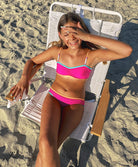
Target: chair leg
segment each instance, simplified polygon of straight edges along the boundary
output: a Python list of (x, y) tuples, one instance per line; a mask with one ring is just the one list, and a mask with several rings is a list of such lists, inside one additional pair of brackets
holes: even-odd
[(106, 81), (103, 88), (100, 100), (99, 101), (99, 102), (96, 113), (93, 123), (92, 129), (91, 130), (91, 134), (93, 134), (97, 136), (101, 136), (104, 122), (106, 114), (108, 107), (110, 96), (109, 88), (110, 80), (106, 79)]

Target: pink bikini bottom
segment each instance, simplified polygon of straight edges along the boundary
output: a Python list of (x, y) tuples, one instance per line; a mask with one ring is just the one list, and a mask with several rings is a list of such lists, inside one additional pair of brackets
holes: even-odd
[(62, 107), (64, 107), (68, 105), (79, 104), (84, 105), (84, 101), (85, 103), (84, 99), (78, 98), (71, 98), (65, 97), (57, 93), (56, 92), (56, 91), (51, 88), (49, 91), (49, 94), (57, 99)]

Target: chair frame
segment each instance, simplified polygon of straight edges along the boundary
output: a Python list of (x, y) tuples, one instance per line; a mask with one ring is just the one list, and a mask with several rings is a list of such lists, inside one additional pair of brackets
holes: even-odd
[[(110, 96), (109, 88), (110, 82), (108, 79), (106, 79), (102, 82), (104, 83), (99, 83), (102, 84), (102, 88), (97, 97), (96, 96), (96, 101), (94, 105), (95, 115), (93, 120), (91, 120), (92, 124), (88, 125), (88, 127), (86, 131), (88, 130), (91, 134), (90, 136), (93, 134), (99, 136), (101, 136), (103, 127), (106, 114), (108, 107)], [(72, 9), (76, 9), (80, 11), (81, 12), (82, 10), (86, 10), (91, 12), (95, 12), (107, 14), (111, 15), (118, 16), (120, 20), (118, 24), (120, 27), (121, 29), (122, 21), (122, 17), (120, 13), (112, 11), (97, 8), (91, 7), (81, 6), (65, 3), (59, 2), (55, 2), (51, 5), (50, 9), (49, 16), (50, 19), (54, 5), (59, 5), (63, 7), (68, 7)], [(41, 68), (42, 64), (40, 65), (38, 65), (34, 66), (31, 76), (32, 79), (37, 71)], [(9, 93), (6, 98), (9, 100), (13, 100), (13, 98), (10, 93)], [(47, 39), (47, 46), (45, 47), (48, 47), (48, 44), (50, 40), (50, 35), (48, 35)], [(24, 114), (25, 108), (21, 114), (21, 116), (27, 117), (29, 116), (24, 115)], [(48, 73), (49, 72), (44, 72), (44, 77), (44, 78), (47, 77)], [(87, 137), (86, 136), (85, 139), (81, 139), (82, 143), (83, 142), (87, 141)], [(107, 62), (107, 71), (110, 63), (110, 62)], [(33, 79), (30, 81), (32, 82), (39, 79)], [(50, 33), (50, 28), (48, 28), (48, 34)], [(49, 20), (48, 27), (50, 27), (50, 22)], [(107, 76), (104, 73), (105, 77)], [(89, 104), (92, 102), (88, 102)], [(46, 64), (45, 64), (46, 66), (48, 65)], [(108, 71), (104, 72), (107, 73), (107, 72)], [(54, 78), (53, 75), (52, 77)], [(43, 77), (39, 77), (42, 78), (43, 78)], [(117, 36), (116, 37), (117, 39)], [(91, 81), (90, 82), (91, 84)]]

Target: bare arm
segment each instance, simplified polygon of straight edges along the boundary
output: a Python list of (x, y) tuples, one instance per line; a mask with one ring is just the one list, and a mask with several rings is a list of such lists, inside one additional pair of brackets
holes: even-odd
[(132, 50), (132, 48), (127, 44), (123, 43), (123, 42), (112, 39), (107, 38), (99, 36), (93, 35), (84, 31), (81, 26), (79, 22), (77, 26), (78, 27), (67, 27), (63, 28), (70, 32), (74, 36), (77, 38), (79, 38), (84, 41), (92, 43), (103, 47), (107, 49), (99, 49), (93, 52), (93, 51), (89, 54), (92, 60), (90, 61), (94, 63), (92, 64), (95, 65), (100, 62), (103, 61), (105, 61), (119, 59), (127, 57), (131, 54)]
[(20, 97), (21, 99), (24, 91), (25, 90), (26, 90), (26, 94), (28, 93), (29, 83), (34, 74), (35, 74), (44, 62), (52, 59), (55, 59), (57, 55), (58, 48), (51, 48), (47, 50), (38, 55), (33, 58), (28, 60), (25, 65), (23, 71), (22, 75), (20, 79), (16, 85), (11, 88), (10, 93), (11, 94), (13, 95), (11, 96), (16, 98), (20, 93)]
[(132, 49), (129, 45), (117, 40), (107, 38), (103, 37), (90, 34), (87, 34), (86, 37), (87, 37), (87, 41), (91, 42), (92, 43), (96, 44), (100, 46), (104, 46), (103, 47), (112, 51), (120, 55), (121, 57), (125, 57), (129, 56), (132, 50)]
[(31, 80), (31, 75), (34, 64), (32, 60), (31, 59), (27, 61), (24, 67), (24, 69), (20, 79), (16, 85), (12, 87), (9, 94), (7, 95), (7, 99), (12, 100), (13, 100), (14, 96), (15, 98), (19, 95), (17, 94), (20, 94), (20, 98), (22, 98), (24, 90), (26, 90), (26, 95), (28, 92), (29, 84), (30, 78)]
[(21, 78), (25, 77), (29, 82), (32, 76), (31, 73), (32, 75), (33, 67), (35, 66), (34, 62), (30, 59), (28, 60), (27, 61), (24, 67)]
[(127, 57), (131, 54), (132, 50), (132, 48), (128, 45), (120, 41), (115, 40), (107, 38), (91, 35), (89, 37), (89, 41), (98, 45), (102, 46), (107, 49), (99, 49), (95, 51), (91, 51), (89, 57), (90, 63), (91, 61), (90, 65), (93, 66), (94, 66), (100, 62), (104, 62), (114, 60), (121, 59)]
[[(102, 46), (107, 49), (100, 49), (96, 51), (95, 52), (95, 58), (96, 62), (94, 63), (100, 63), (98, 62), (104, 61), (120, 59), (127, 57), (131, 54), (132, 50), (132, 49), (129, 45), (117, 40), (106, 38), (102, 37), (89, 34), (85, 35), (87, 36), (87, 41), (88, 41), (95, 44)], [(91, 54), (93, 55), (92, 51)]]

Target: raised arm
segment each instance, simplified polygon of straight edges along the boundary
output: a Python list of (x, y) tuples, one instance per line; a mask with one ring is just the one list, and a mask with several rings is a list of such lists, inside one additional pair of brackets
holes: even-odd
[(117, 40), (107, 38), (91, 34), (84, 31), (81, 26), (79, 22), (77, 26), (78, 27), (67, 27), (69, 26), (63, 27), (63, 28), (70, 32), (74, 36), (77, 38), (79, 38), (84, 41), (92, 43), (103, 47), (105, 49), (99, 49), (95, 51), (92, 51), (89, 53), (91, 60), (92, 58), (91, 62), (93, 62), (92, 66), (97, 64), (98, 63), (102, 61), (106, 61), (110, 60), (121, 59), (127, 57), (131, 54), (132, 50), (132, 49), (129, 45)]
[[(129, 45), (117, 40), (107, 38), (93, 35), (89, 34), (87, 34), (85, 38), (87, 39), (87, 41), (103, 47), (106, 49), (102, 49), (96, 50), (94, 54), (95, 54), (95, 58), (96, 62), (94, 63), (100, 63), (98, 62), (104, 61), (120, 59), (127, 57), (131, 54), (132, 50), (132, 49)], [(93, 55), (92, 51), (91, 54)]]

